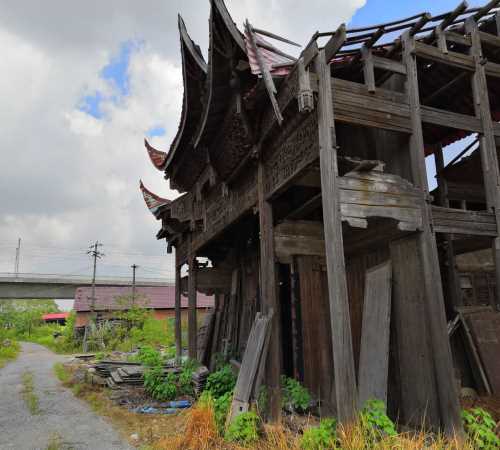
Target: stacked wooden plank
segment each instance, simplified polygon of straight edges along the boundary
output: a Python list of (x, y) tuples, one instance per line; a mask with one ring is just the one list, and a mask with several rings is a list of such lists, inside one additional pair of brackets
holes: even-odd
[(199, 396), (204, 389), (209, 374), (209, 370), (205, 366), (201, 366), (198, 368), (193, 372), (192, 379), (194, 386), (195, 394)]

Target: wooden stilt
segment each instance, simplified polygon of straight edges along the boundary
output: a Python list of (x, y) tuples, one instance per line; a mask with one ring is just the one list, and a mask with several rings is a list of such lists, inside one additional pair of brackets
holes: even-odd
[(318, 78), (318, 116), (321, 180), (323, 213), (328, 282), (330, 312), (337, 410), (339, 420), (344, 423), (354, 420), (357, 403), (357, 392), (353, 353), (351, 328), (346, 278), (342, 232), (339, 193), (337, 183), (337, 157), (330, 69), (325, 58), (325, 54), (322, 49), (316, 57), (315, 65)]
[[(460, 408), (455, 380), (450, 346), (447, 331), (447, 326), (435, 236), (431, 229), (431, 218), (425, 162), (424, 144), (421, 117), (421, 112), (414, 38), (407, 32), (403, 37), (403, 62), (406, 66), (407, 72), (407, 90), (409, 102), (412, 131), (410, 138), (410, 156), (412, 176), (414, 184), (421, 188), (425, 196), (422, 211), (422, 231), (418, 234), (419, 248), (422, 258), (426, 308), (426, 312), (430, 333), (435, 376), (437, 387), (442, 424), (445, 434), (451, 436), (463, 434), (460, 413)], [(435, 424), (437, 428), (441, 424)]]
[(273, 219), (272, 205), (265, 199), (264, 190), (264, 168), (261, 161), (258, 168), (258, 195), (260, 238), (260, 294), (264, 313), (269, 313), (272, 309), (274, 313), (272, 320), (271, 335), (269, 345), (265, 379), (269, 396), (269, 418), (273, 423), (281, 420), (281, 391), (280, 386), (281, 364), (281, 339), (280, 312), (277, 294), (275, 256), (274, 252)]
[(181, 273), (180, 271), (181, 267), (176, 257), (175, 278), (175, 332), (176, 352), (176, 356), (178, 363), (182, 355), (182, 334), (181, 311)]
[(196, 274), (197, 266), (196, 257), (190, 254), (189, 261), (188, 288), (188, 357), (191, 359), (197, 359), (197, 313), (196, 294), (197, 296), (196, 287)]

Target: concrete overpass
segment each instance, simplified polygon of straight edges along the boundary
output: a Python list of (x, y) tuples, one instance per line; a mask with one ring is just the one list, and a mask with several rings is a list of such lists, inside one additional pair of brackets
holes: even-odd
[[(91, 285), (91, 279), (88, 277), (71, 275), (43, 274), (26, 274), (0, 273), (0, 299), (73, 299), (77, 288)], [(96, 281), (96, 286), (131, 286), (131, 279), (123, 277), (99, 277)], [(167, 280), (156, 279), (136, 279), (136, 287), (169, 286), (173, 284)]]

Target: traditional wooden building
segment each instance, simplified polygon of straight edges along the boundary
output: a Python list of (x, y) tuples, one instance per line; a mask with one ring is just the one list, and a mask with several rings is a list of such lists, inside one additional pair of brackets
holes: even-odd
[[(484, 249), (492, 250), (496, 285), (500, 276), (498, 227), (500, 218), (500, 186), (497, 146), (500, 142), (500, 18), (496, 10), (498, 0), (471, 10), (464, 1), (453, 11), (436, 16), (426, 13), (380, 25), (315, 33), (296, 58), (277, 48), (294, 43), (245, 22), (243, 33), (236, 27), (222, 0), (211, 0), (208, 63), (178, 18), (184, 85), (182, 114), (178, 132), (167, 154), (146, 146), (153, 163), (182, 195), (170, 202), (142, 189), (149, 207), (163, 225), (157, 237), (167, 241), (169, 251), (175, 247), (178, 305), (183, 289), (189, 296), (189, 356), (196, 357), (196, 290), (216, 294), (216, 312), (211, 334), (211, 355), (219, 353), (240, 362), (244, 360), (255, 313), (273, 314), (264, 380), (269, 392), (271, 418), (279, 416), (280, 374), (300, 379), (321, 402), (322, 411), (348, 421), (363, 401), (373, 395), (387, 401), (390, 414), (399, 421), (419, 426), (423, 423), (450, 433), (461, 429), (457, 379), (465, 360), (452, 356), (447, 326), (464, 302), (454, 258), (459, 254)], [(425, 158), (436, 160), (438, 189), (430, 194)], [(465, 151), (456, 161), (445, 164), (451, 143)], [(181, 286), (181, 266), (188, 264), (188, 286)], [(476, 148), (464, 143), (476, 138)]]

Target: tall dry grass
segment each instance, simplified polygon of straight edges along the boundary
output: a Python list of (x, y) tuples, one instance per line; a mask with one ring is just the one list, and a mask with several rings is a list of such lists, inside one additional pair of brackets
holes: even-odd
[[(295, 450), (304, 450), (300, 444), (301, 436), (280, 425), (265, 425), (260, 440), (250, 447), (241, 447), (236, 444), (227, 442), (218, 433), (213, 409), (210, 404), (198, 405), (186, 414), (186, 424), (184, 429), (174, 437), (164, 437), (151, 446), (156, 450)], [(425, 432), (403, 433), (393, 437), (386, 437), (374, 442), (363, 423), (359, 423), (349, 427), (339, 426), (337, 430), (338, 438), (338, 446), (330, 450), (475, 450), (469, 442), (461, 442), (447, 439), (443, 436)]]

